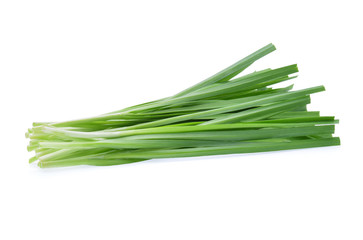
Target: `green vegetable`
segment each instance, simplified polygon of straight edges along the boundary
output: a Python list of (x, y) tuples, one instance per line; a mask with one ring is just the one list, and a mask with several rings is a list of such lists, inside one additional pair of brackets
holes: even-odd
[(240, 77), (236, 76), (259, 59), (275, 50), (274, 45), (269, 44), (209, 78), (173, 96), (142, 104), (94, 117), (63, 122), (35, 122), (25, 135), (30, 139), (28, 150), (35, 152), (35, 156), (30, 159), (30, 163), (37, 161), (39, 167), (53, 167), (83, 165), (91, 165), (102, 166), (137, 162), (155, 158), (189, 157), (198, 156), (272, 151), (292, 149), (340, 145), (340, 139), (334, 136), (334, 126), (339, 121), (329, 116), (320, 116), (319, 112), (307, 111), (306, 105), (310, 103), (310, 95), (325, 90), (323, 86), (319, 86), (300, 90), (292, 91), (292, 85), (282, 88), (271, 88), (274, 84), (290, 80), (296, 77), (291, 74), (299, 72), (296, 65), (258, 71)]

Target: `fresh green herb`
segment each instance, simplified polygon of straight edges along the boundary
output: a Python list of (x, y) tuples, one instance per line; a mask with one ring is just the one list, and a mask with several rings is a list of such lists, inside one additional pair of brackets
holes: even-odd
[(259, 59), (275, 50), (274, 45), (269, 44), (209, 78), (173, 96), (142, 104), (94, 117), (63, 122), (33, 123), (33, 127), (25, 134), (30, 140), (27, 150), (35, 152), (35, 156), (30, 159), (30, 163), (38, 161), (38, 167), (53, 167), (83, 165), (91, 165), (102, 166), (137, 162), (155, 158), (187, 157), (213, 155), (260, 152), (339, 145), (340, 139), (334, 136), (334, 125), (339, 121), (329, 116), (320, 116), (319, 112), (307, 111), (306, 105), (310, 103), (310, 95), (325, 90), (323, 86), (319, 86), (300, 90), (292, 91), (292, 85), (284, 88), (271, 88), (274, 84), (293, 79), (298, 70), (296, 65), (258, 71), (240, 77), (236, 76)]

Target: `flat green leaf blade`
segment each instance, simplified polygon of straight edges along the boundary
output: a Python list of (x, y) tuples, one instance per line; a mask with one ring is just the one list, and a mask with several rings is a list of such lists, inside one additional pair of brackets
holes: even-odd
[(209, 85), (217, 82), (222, 81), (228, 80), (232, 78), (241, 72), (249, 66), (254, 62), (272, 52), (276, 49), (274, 45), (270, 43), (271, 44), (269, 44), (253, 53), (223, 70), (201, 82), (175, 95), (174, 98), (182, 96), (192, 92)]

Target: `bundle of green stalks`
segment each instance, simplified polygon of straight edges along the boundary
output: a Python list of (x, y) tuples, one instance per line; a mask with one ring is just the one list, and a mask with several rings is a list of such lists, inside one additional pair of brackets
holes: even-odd
[(339, 138), (333, 137), (334, 126), (338, 121), (332, 116), (322, 116), (316, 111), (307, 111), (306, 105), (310, 103), (310, 95), (324, 90), (323, 85), (300, 90), (292, 90), (292, 85), (281, 88), (271, 88), (272, 85), (293, 79), (298, 71), (296, 64), (274, 69), (265, 69), (239, 77), (235, 77), (257, 60), (275, 50), (275, 45), (269, 44), (209, 78), (173, 96), (142, 104), (94, 117), (63, 122), (53, 122), (33, 123), (33, 127), (25, 134), (30, 140), (28, 151), (35, 151), (35, 156), (30, 159), (30, 163), (38, 161), (38, 167), (58, 167), (80, 165), (93, 165), (100, 166), (130, 163), (159, 158), (173, 158), (272, 151), (340, 145)]

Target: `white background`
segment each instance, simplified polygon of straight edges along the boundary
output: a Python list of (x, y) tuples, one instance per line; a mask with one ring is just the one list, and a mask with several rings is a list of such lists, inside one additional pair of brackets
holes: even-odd
[[(363, 171), (361, 118), (362, 106), (362, 8), (357, 1), (157, 1), (22, 1), (0, 1), (0, 104), (1, 108), (0, 213), (0, 239), (265, 239), (363, 239)], [(337, 134), (342, 138), (342, 146), (337, 147), (215, 157), (154, 160), (135, 164), (105, 167), (79, 167), (56, 169), (41, 169), (27, 163), (31, 154), (26, 152), (27, 141), (24, 134), (33, 121), (60, 121), (96, 115), (173, 94), (211, 75), (270, 42), (275, 44), (278, 50), (252, 66), (248, 71), (299, 63), (300, 76), (295, 81), (296, 89), (324, 84), (328, 90), (313, 97), (310, 109), (319, 110), (325, 115), (335, 115), (342, 121), (337, 127)]]

